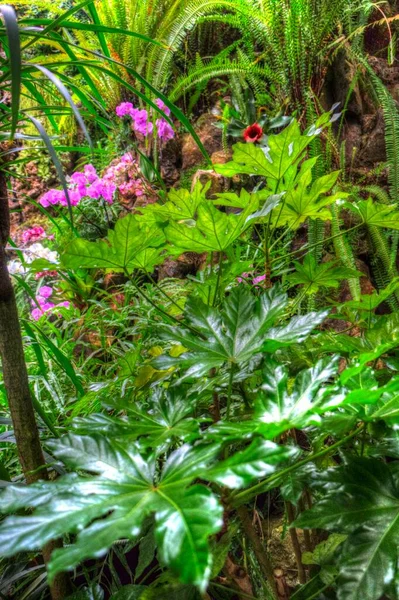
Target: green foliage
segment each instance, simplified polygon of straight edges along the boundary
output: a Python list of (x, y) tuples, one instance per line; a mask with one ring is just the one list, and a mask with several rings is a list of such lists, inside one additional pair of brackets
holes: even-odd
[(68, 246), (63, 256), (63, 266), (74, 269), (83, 267), (108, 269), (112, 271), (130, 273), (135, 269), (141, 269), (151, 272), (156, 264), (163, 260), (161, 256), (162, 246), (165, 239), (161, 231), (142, 224), (135, 215), (129, 215), (117, 221), (115, 229), (109, 231), (107, 241), (90, 242), (83, 239), (76, 239)]
[(326, 317), (327, 312), (311, 313), (303, 317), (295, 317), (282, 326), (273, 327), (275, 323), (284, 313), (287, 303), (287, 296), (276, 287), (257, 298), (252, 295), (250, 291), (241, 286), (233, 290), (223, 303), (221, 310), (208, 306), (199, 299), (189, 298), (186, 305), (185, 317), (190, 329), (168, 326), (161, 338), (181, 344), (189, 351), (176, 358), (164, 355), (154, 359), (153, 364), (158, 368), (164, 369), (174, 365), (187, 369), (184, 378), (195, 376), (199, 377), (204, 375), (212, 368), (226, 365), (243, 367), (254, 355), (262, 351), (273, 352), (279, 348), (297, 341), (303, 341), (315, 327)]
[(53, 577), (57, 572), (72, 568), (84, 559), (103, 554), (112, 543), (122, 537), (135, 538), (139, 533), (143, 520), (148, 514), (155, 513), (155, 536), (162, 559), (185, 583), (192, 583), (205, 590), (210, 575), (211, 559), (207, 539), (221, 528), (223, 510), (214, 494), (204, 485), (192, 484), (199, 478), (226, 484), (235, 488), (247, 485), (259, 475), (272, 472), (275, 464), (287, 457), (287, 451), (269, 442), (254, 442), (247, 450), (219, 463), (215, 462), (219, 449), (218, 445), (193, 447), (186, 445), (173, 452), (163, 466), (161, 474), (156, 471), (156, 454), (145, 460), (138, 448), (126, 441), (117, 442), (99, 435), (79, 436), (69, 434), (51, 444), (53, 454), (71, 468), (88, 471), (95, 475), (91, 477), (66, 476), (50, 484), (42, 482), (23, 488), (10, 486), (1, 496), (1, 509), (11, 511), (30, 506), (37, 507), (34, 517), (11, 517), (0, 526), (3, 555), (12, 555), (19, 551), (33, 549), (60, 534), (81, 532), (73, 545), (53, 553), (48, 576)]
[(310, 254), (307, 254), (302, 264), (297, 261), (294, 261), (296, 271), (288, 276), (287, 279), (291, 286), (299, 285), (303, 285), (306, 294), (312, 294), (317, 292), (322, 287), (328, 287), (337, 288), (340, 281), (347, 279), (352, 279), (361, 275), (358, 271), (341, 266), (338, 266), (332, 262), (328, 262), (317, 265), (314, 257)]
[(299, 527), (320, 527), (349, 534), (344, 545), (339, 563), (338, 598), (352, 600), (363, 598), (377, 600), (385, 593), (395, 589), (397, 576), (399, 503), (399, 493), (395, 476), (395, 470), (391, 470), (388, 465), (373, 459), (352, 458), (347, 464), (328, 473), (328, 480), (324, 483), (325, 475), (323, 478), (325, 496), (312, 510), (303, 514), (296, 523)]

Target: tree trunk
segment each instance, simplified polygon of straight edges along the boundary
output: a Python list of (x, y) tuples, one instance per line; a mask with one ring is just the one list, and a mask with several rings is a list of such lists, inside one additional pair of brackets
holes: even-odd
[[(12, 283), (7, 268), (5, 247), (9, 236), (10, 222), (7, 185), (5, 175), (0, 171), (0, 354), (5, 388), (13, 425), (17, 449), (21, 466), (27, 483), (32, 483), (42, 479), (49, 479), (42, 450), (30, 392), (16, 302)], [(59, 574), (54, 580), (50, 588), (53, 600), (64, 600), (69, 592), (69, 579), (66, 574)], [(62, 546), (62, 542), (57, 540), (48, 543), (43, 549), (44, 560), (47, 565), (54, 548)]]

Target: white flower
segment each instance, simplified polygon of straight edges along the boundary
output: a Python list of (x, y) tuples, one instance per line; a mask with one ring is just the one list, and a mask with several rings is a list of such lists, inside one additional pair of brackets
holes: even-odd
[(53, 251), (39, 243), (34, 243), (26, 249), (24, 253), (24, 257), (27, 263), (30, 263), (39, 258), (45, 259), (52, 263), (58, 263), (58, 256), (57, 252)]
[(7, 265), (9, 273), (14, 275), (17, 274), (23, 275), (27, 272), (25, 268), (19, 260), (10, 260)]

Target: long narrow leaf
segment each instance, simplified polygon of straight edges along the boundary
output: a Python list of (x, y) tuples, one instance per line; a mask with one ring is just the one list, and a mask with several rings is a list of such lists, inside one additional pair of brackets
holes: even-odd
[(73, 216), (72, 207), (70, 199), (66, 180), (64, 174), (63, 169), (57, 154), (55, 151), (51, 141), (44, 128), (38, 120), (31, 116), (29, 118), (35, 126), (44, 142), (50, 155), (56, 169), (59, 178), (66, 196), (70, 218), (73, 227)]
[(12, 111), (12, 115), (11, 138), (13, 138), (16, 131), (19, 119), (19, 114), (21, 87), (21, 52), (19, 30), (16, 14), (13, 8), (8, 5), (0, 5), (0, 12), (2, 15), (5, 23), (9, 49), (9, 56), (11, 72)]
[(69, 104), (88, 142), (90, 147), (92, 148), (93, 144), (84, 122), (79, 111), (72, 98), (68, 90), (65, 85), (61, 82), (57, 76), (48, 69), (42, 65), (34, 64), (34, 67), (44, 74), (55, 86), (63, 97)]

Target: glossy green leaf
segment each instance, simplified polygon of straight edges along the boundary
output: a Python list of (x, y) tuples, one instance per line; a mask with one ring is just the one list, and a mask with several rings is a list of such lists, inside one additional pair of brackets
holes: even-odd
[(176, 497), (168, 498), (165, 502), (165, 507), (156, 513), (156, 537), (163, 560), (179, 577), (183, 583), (192, 583), (196, 585), (204, 592), (211, 573), (212, 561), (208, 546), (208, 537), (220, 530), (223, 523), (222, 517), (223, 509), (209, 489), (201, 485), (196, 485), (183, 492), (176, 492)]
[(227, 459), (211, 469), (207, 476), (211, 481), (215, 481), (232, 489), (244, 487), (257, 480), (274, 472), (278, 464), (288, 459), (293, 453), (292, 449), (278, 445), (270, 441), (263, 440), (258, 438), (244, 450)]
[(295, 380), (292, 390), (290, 390), (287, 369), (273, 362), (266, 362), (263, 372), (263, 382), (261, 390), (256, 400), (255, 409), (255, 418), (259, 423), (257, 430), (269, 439), (273, 439), (285, 431), (295, 428), (300, 429), (307, 426), (320, 424), (321, 420), (319, 413), (324, 402), (324, 390), (323, 385), (336, 371), (338, 361), (329, 358), (319, 361), (313, 368), (302, 371)]
[(304, 151), (312, 140), (312, 136), (302, 135), (298, 123), (293, 120), (282, 132), (276, 135), (270, 135), (268, 139), (269, 148), (262, 148), (254, 144), (238, 143), (233, 148), (233, 161), (220, 165), (215, 165), (215, 171), (227, 177), (231, 177), (238, 174), (245, 174), (262, 176), (269, 179), (277, 181), (282, 179), (290, 167), (300, 159)]
[(264, 348), (268, 352), (296, 341), (302, 341), (325, 317), (327, 313), (312, 313), (304, 317), (295, 317), (285, 326), (272, 328), (277, 318), (282, 314), (287, 304), (287, 297), (277, 286), (257, 297), (242, 285), (233, 289), (225, 301), (221, 310), (208, 306), (198, 299), (190, 297), (186, 305), (185, 316), (190, 325), (201, 334), (196, 335), (182, 327), (166, 326), (162, 334), (163, 339), (180, 343), (189, 351), (177, 358), (164, 355), (155, 359), (153, 363), (156, 368), (168, 368), (175, 365), (188, 369), (184, 377), (205, 375), (211, 368), (228, 364), (242, 364)]
[(374, 226), (398, 230), (399, 228), (399, 212), (395, 210), (396, 206), (376, 203), (370, 198), (367, 200), (362, 200), (355, 204), (349, 204), (348, 206), (355, 212), (359, 214), (364, 224), (370, 226)]
[(388, 465), (375, 459), (367, 458), (352, 458), (348, 464), (329, 471), (324, 479), (326, 495), (310, 510), (302, 514), (295, 523), (299, 527), (316, 527), (349, 534), (344, 544), (339, 562), (338, 593), (339, 600), (379, 600), (394, 580), (399, 556), (399, 489), (392, 476)]
[(118, 221), (114, 230), (108, 231), (108, 239), (95, 242), (90, 242), (81, 238), (76, 239), (69, 244), (61, 258), (62, 264), (67, 268), (75, 269), (82, 268), (103, 268), (116, 272), (131, 272), (135, 269), (141, 269), (151, 272), (156, 264), (162, 262), (162, 246), (164, 242), (164, 235), (160, 229), (142, 225), (135, 215), (130, 214)]
[(287, 279), (291, 286), (302, 285), (306, 294), (316, 294), (321, 287), (327, 287), (337, 288), (340, 281), (347, 279), (361, 276), (361, 273), (353, 269), (338, 265), (333, 262), (317, 263), (313, 255), (309, 253), (306, 256), (302, 264), (297, 261), (294, 261), (296, 271), (288, 276)]

